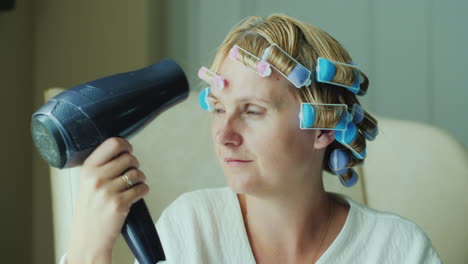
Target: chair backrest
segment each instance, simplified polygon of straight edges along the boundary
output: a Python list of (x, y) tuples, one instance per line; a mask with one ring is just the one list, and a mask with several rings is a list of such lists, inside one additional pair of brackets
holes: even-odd
[[(383, 131), (376, 141), (369, 144), (368, 151), (369, 156), (364, 166), (358, 168), (362, 179), (357, 186), (350, 188), (342, 187), (336, 177), (324, 174), (324, 183), (327, 190), (345, 194), (362, 203), (367, 203), (372, 207), (396, 212), (413, 220), (426, 229), (443, 257), (451, 256), (455, 259), (464, 254), (462, 249), (467, 243), (460, 243), (457, 249), (451, 248), (452, 243), (447, 234), (443, 233), (441, 228), (449, 222), (453, 224), (454, 234), (463, 228), (460, 211), (466, 207), (468, 199), (463, 200), (461, 189), (467, 184), (466, 169), (466, 152), (464, 164), (460, 164), (462, 148), (448, 139), (449, 137), (435, 128), (429, 130), (434, 131), (435, 141), (443, 142), (436, 138), (441, 137), (452, 143), (444, 143), (448, 148), (445, 153), (455, 153), (449, 149), (456, 148), (459, 154), (455, 159), (445, 159), (448, 163), (428, 162), (425, 156), (414, 157), (419, 162), (399, 161), (405, 155), (390, 155), (390, 153), (418, 153), (426, 150), (412, 150), (422, 135), (430, 135), (424, 125), (422, 132), (417, 132), (422, 125), (411, 123), (382, 119), (379, 124)], [(214, 155), (211, 137), (209, 116), (198, 107), (197, 94), (191, 94), (185, 102), (174, 106), (159, 116), (144, 129), (130, 140), (134, 147), (134, 152), (141, 164), (141, 169), (148, 177), (147, 183), (153, 188), (145, 199), (155, 222), (163, 209), (179, 195), (184, 192), (200, 188), (224, 186), (225, 180), (221, 169)], [(51, 169), (55, 239), (56, 258), (65, 252), (69, 236), (79, 168), (61, 170)], [(123, 239), (119, 239), (114, 256), (115, 263), (131, 263), (133, 258)], [(426, 178), (418, 174), (420, 170), (431, 177), (431, 181), (427, 180), (423, 186), (417, 179)], [(459, 232), (456, 237), (458, 242), (468, 238), (467, 233)], [(447, 175), (446, 180), (429, 172), (438, 170), (442, 174)], [(454, 216), (448, 221), (442, 218), (441, 214)], [(415, 132), (407, 134), (403, 131), (414, 131), (406, 127), (415, 126)], [(446, 204), (460, 204), (457, 212), (455, 206), (445, 207)], [(454, 201), (443, 198), (442, 194), (458, 201)], [(427, 141), (422, 141), (421, 147), (428, 145)], [(425, 165), (425, 169), (421, 170), (416, 167)], [(394, 168), (395, 173), (391, 174), (389, 168)], [(426, 203), (433, 200), (436, 206)], [(453, 175), (458, 181), (449, 180)], [(408, 197), (411, 201), (404, 201), (403, 197)], [(431, 169), (428, 165), (432, 165), (438, 169)], [(384, 186), (398, 186), (393, 189)], [(466, 223), (466, 209), (463, 216)], [(447, 166), (453, 164), (447, 168), (437, 165)], [(410, 138), (416, 136), (416, 141)], [(437, 186), (446, 186), (441, 189)]]
[(375, 142), (369, 142), (368, 147), (368, 156), (363, 167), (365, 178), (363, 183), (368, 206), (382, 210), (394, 212), (415, 222), (426, 232), (432, 241), (434, 246), (446, 263), (468, 263), (468, 202), (468, 150), (465, 146), (442, 129), (429, 125), (407, 121), (379, 118), (380, 133)]

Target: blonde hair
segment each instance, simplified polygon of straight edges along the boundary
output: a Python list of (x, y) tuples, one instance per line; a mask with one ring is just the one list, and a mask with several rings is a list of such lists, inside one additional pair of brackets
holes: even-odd
[[(317, 57), (323, 57), (330, 60), (343, 63), (350, 63), (352, 60), (347, 51), (333, 38), (325, 32), (313, 26), (294, 19), (286, 15), (280, 14), (273, 14), (267, 17), (252, 16), (244, 19), (232, 29), (219, 47), (211, 66), (212, 71), (218, 73), (221, 64), (233, 46), (237, 45), (260, 58), (266, 48), (275, 43), (304, 66), (313, 71), (316, 67)], [(349, 109), (355, 104), (359, 104), (356, 95), (342, 87), (330, 84), (313, 82), (308, 86), (297, 90), (296, 98), (302, 102), (333, 104), (347, 104)], [(376, 126), (376, 120), (368, 112), (364, 111), (364, 120), (356, 126), (360, 132), (350, 146), (354, 148), (356, 152), (360, 153), (366, 148), (366, 139), (362, 136), (363, 131), (371, 132)], [(268, 62), (287, 75), (295, 65), (293, 61), (278, 50), (273, 49), (268, 59)], [(327, 147), (323, 163), (323, 170), (333, 173), (329, 166), (330, 152), (338, 148), (346, 151), (350, 159), (347, 168), (363, 163), (358, 159), (346, 147), (335, 141)], [(333, 80), (335, 82), (351, 85), (356, 78), (355, 71), (337, 64), (336, 74)], [(330, 114), (330, 111), (317, 111), (316, 124), (322, 127), (334, 127), (342, 117), (335, 114)], [(239, 55), (241, 62), (250, 67), (254, 67), (255, 63), (253, 59), (240, 51)], [(361, 72), (363, 80), (360, 87), (363, 92), (367, 91), (369, 82), (367, 76)], [(342, 177), (346, 180), (351, 177), (351, 170)]]

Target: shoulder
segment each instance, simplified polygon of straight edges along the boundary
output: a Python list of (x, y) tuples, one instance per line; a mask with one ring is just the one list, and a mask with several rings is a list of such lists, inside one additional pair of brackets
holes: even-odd
[(360, 223), (365, 224), (365, 228), (377, 231), (381, 234), (386, 234), (398, 237), (402, 240), (411, 240), (412, 242), (419, 241), (425, 242), (430, 240), (420, 226), (410, 220), (395, 213), (383, 211), (371, 208), (353, 201), (350, 201), (351, 208), (354, 209), (355, 216)]
[(358, 242), (354, 243), (357, 248), (366, 248), (382, 259), (386, 258), (396, 261), (404, 261), (401, 263), (441, 263), (437, 253), (434, 249), (431, 241), (427, 235), (419, 225), (412, 221), (395, 213), (387, 212), (371, 208), (355, 202), (348, 198), (350, 206), (350, 214), (348, 231)]

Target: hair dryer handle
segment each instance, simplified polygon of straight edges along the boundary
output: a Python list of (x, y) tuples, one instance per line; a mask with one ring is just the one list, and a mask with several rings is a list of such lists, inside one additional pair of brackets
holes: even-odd
[(143, 199), (141, 199), (133, 204), (127, 217), (122, 230), (122, 235), (136, 258), (140, 264), (154, 264), (161, 260), (165, 260), (165, 255), (158, 235), (154, 224), (147, 207)]

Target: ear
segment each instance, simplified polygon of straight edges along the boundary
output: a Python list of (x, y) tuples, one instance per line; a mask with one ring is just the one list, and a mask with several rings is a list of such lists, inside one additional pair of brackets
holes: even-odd
[(316, 133), (316, 137), (314, 143), (314, 147), (317, 149), (323, 149), (325, 148), (335, 140), (334, 131), (335, 130), (318, 130)]

